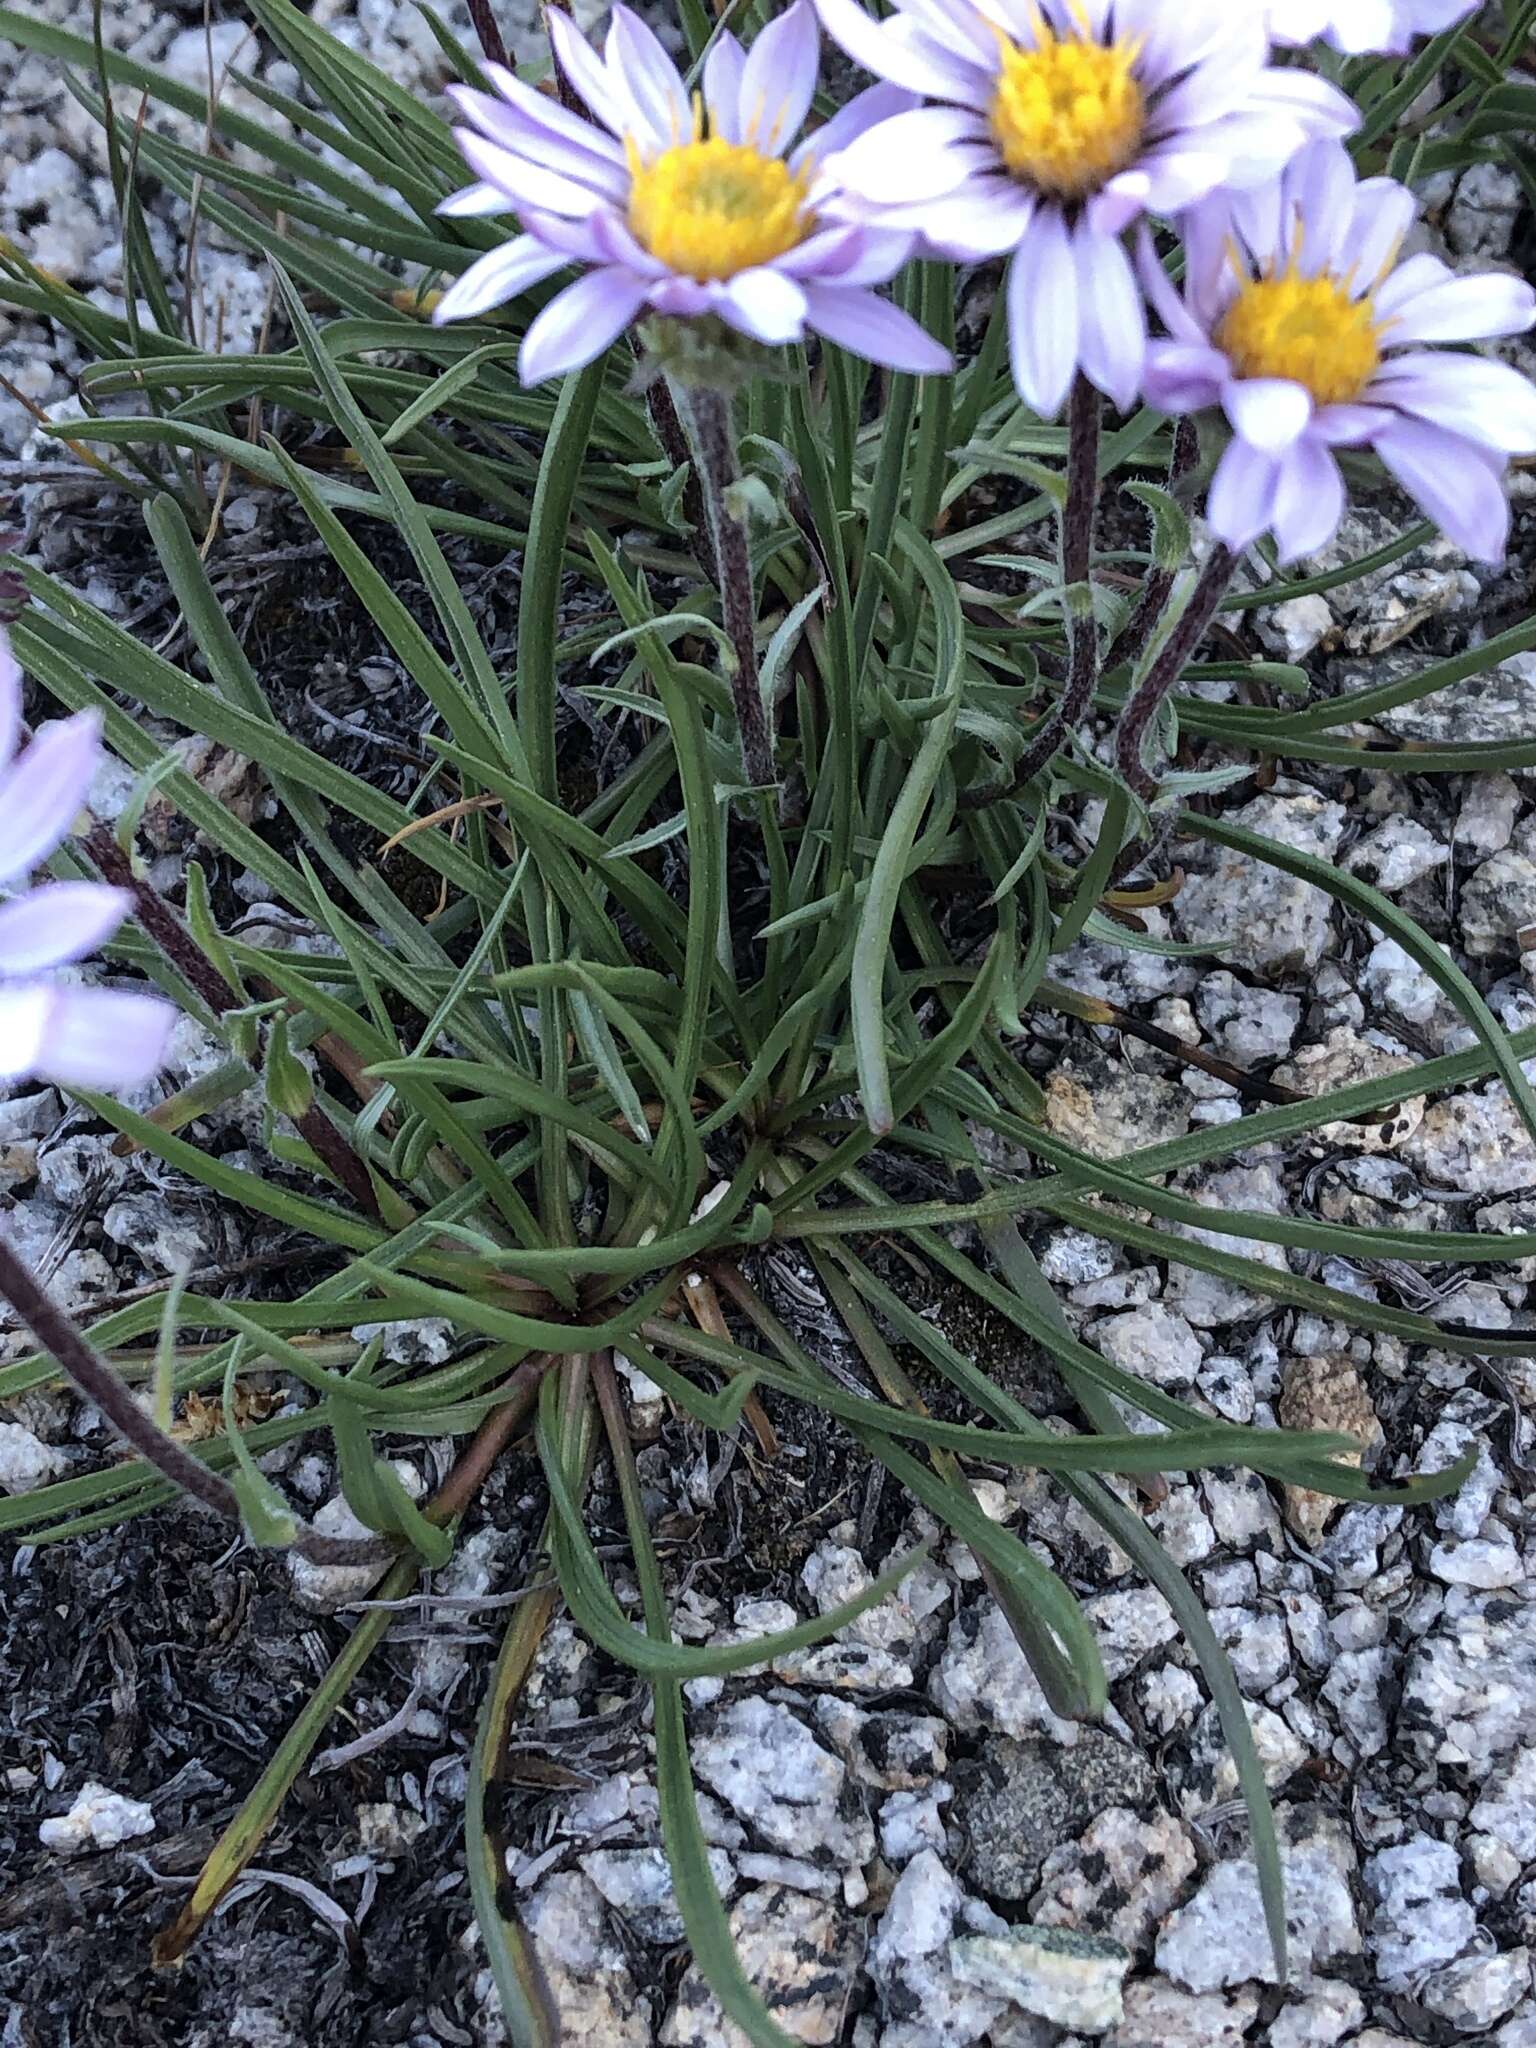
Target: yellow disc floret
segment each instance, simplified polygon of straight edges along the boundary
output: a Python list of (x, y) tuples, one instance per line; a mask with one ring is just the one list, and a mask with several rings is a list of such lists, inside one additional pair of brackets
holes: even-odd
[(806, 206), (808, 177), (753, 146), (713, 137), (678, 143), (644, 164), (632, 142), (629, 149), (632, 182), (628, 211), (629, 225), (643, 246), (673, 271), (700, 280), (723, 280), (782, 255), (803, 241), (815, 223)]
[(1283, 272), (1246, 281), (1217, 329), (1215, 339), (1241, 376), (1287, 379), (1303, 385), (1317, 405), (1348, 403), (1362, 396), (1380, 363), (1380, 329), (1370, 295), (1353, 297), (1345, 283), (1328, 274), (1306, 277), (1293, 265)]
[(1003, 37), (999, 80), (990, 109), (990, 125), (1009, 171), (1051, 197), (1072, 202), (1091, 195), (1135, 158), (1145, 133), (1146, 103), (1136, 72), (1140, 40), (1122, 39), (1106, 45), (1071, 35), (1059, 37), (1040, 19), (1037, 47), (1022, 48)]

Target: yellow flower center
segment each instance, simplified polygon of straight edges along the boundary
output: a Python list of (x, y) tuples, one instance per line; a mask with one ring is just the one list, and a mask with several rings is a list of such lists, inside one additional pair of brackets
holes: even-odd
[(1070, 35), (1060, 38), (1042, 19), (1037, 22), (1038, 47), (1023, 49), (1002, 37), (1002, 68), (990, 110), (991, 128), (1009, 171), (1046, 194), (1062, 200), (1078, 200), (1097, 190), (1134, 159), (1144, 135), (1147, 106), (1134, 70), (1141, 46), (1139, 39), (1120, 39), (1108, 45)]
[(629, 225), (644, 248), (674, 271), (701, 280), (723, 280), (782, 255), (805, 239), (815, 222), (806, 208), (808, 177), (751, 145), (700, 137), (670, 147), (648, 165), (642, 162), (632, 141), (628, 145), (632, 183), (628, 211)]
[(1380, 330), (1371, 296), (1352, 297), (1345, 284), (1330, 275), (1302, 276), (1293, 265), (1283, 273), (1247, 281), (1217, 329), (1216, 340), (1241, 376), (1289, 379), (1302, 385), (1318, 405), (1352, 402), (1365, 391), (1380, 363)]

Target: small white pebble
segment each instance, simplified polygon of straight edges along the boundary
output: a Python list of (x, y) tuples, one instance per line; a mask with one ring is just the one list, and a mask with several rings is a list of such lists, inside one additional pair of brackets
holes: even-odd
[(149, 1804), (123, 1796), (96, 1782), (88, 1781), (82, 1788), (67, 1814), (42, 1821), (38, 1833), (43, 1846), (66, 1855), (86, 1848), (113, 1849), (124, 1841), (152, 1833), (156, 1824)]

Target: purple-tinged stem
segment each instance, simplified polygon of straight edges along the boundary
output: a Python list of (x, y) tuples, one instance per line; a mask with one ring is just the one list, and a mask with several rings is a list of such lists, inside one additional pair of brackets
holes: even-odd
[[(1154, 565), (1149, 569), (1136, 604), (1108, 651), (1104, 664), (1105, 672), (1135, 662), (1148, 644), (1172, 594), (1176, 578), (1174, 570)], [(1176, 421), (1167, 484), (1171, 491), (1195, 468), (1199, 452), (1198, 430), (1188, 417)]]
[[(138, 1403), (127, 1385), (92, 1347), (13, 1250), (0, 1229), (0, 1290), (43, 1351), (50, 1355), (81, 1395), (91, 1401), (120, 1437), (179, 1490), (222, 1517), (240, 1525), (242, 1518), (236, 1489), (158, 1427)], [(396, 1546), (380, 1539), (334, 1538), (301, 1527), (293, 1548), (312, 1562), (325, 1565), (388, 1562), (396, 1553)]]
[(491, 0), (467, 0), (468, 9), (483, 55), (489, 61), (509, 69), (508, 54), (492, 9)]
[(694, 459), (671, 391), (664, 376), (655, 375), (646, 383), (646, 400), (656, 438), (664, 454), (676, 469), (688, 468), (682, 496), (684, 514), (692, 530), (694, 552), (704, 573), (718, 584), (718, 574), (708, 516), (699, 479), (698, 464)]
[(1146, 804), (1158, 794), (1159, 782), (1145, 764), (1142, 751), (1148, 728), (1216, 617), (1231, 580), (1235, 557), (1223, 544), (1213, 548), (1178, 621), (1148, 673), (1127, 701), (1116, 735), (1116, 769), (1122, 780)]
[(729, 680), (739, 729), (746, 779), (753, 788), (772, 788), (777, 782), (769, 717), (762, 698), (755, 642), (756, 606), (746, 525), (730, 511), (726, 495), (739, 476), (729, 396), (712, 386), (682, 386), (682, 403), (691, 431), (717, 572), (724, 628), (735, 657)]

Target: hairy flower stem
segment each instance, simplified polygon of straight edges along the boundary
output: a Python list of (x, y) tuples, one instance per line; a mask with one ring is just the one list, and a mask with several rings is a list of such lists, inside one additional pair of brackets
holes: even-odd
[[(50, 1355), (81, 1395), (91, 1401), (117, 1434), (176, 1488), (219, 1515), (240, 1524), (242, 1517), (237, 1493), (229, 1483), (162, 1430), (140, 1406), (127, 1385), (85, 1339), (67, 1315), (46, 1292), (0, 1232), (0, 1291), (44, 1352)], [(396, 1554), (396, 1546), (381, 1539), (332, 1538), (301, 1527), (293, 1548), (316, 1564), (385, 1563)]]
[[(1147, 645), (1170, 599), (1176, 580), (1175, 570), (1154, 565), (1148, 572), (1136, 604), (1109, 649), (1104, 662), (1105, 674), (1122, 665), (1134, 663)], [(1168, 476), (1170, 493), (1194, 469), (1199, 455), (1198, 431), (1190, 419), (1182, 418), (1176, 422)]]
[(1016, 794), (1049, 764), (1084, 718), (1092, 702), (1099, 675), (1099, 634), (1087, 588), (1090, 580), (1095, 516), (1099, 495), (1098, 463), (1101, 409), (1099, 392), (1080, 373), (1074, 381), (1069, 402), (1067, 492), (1060, 518), (1060, 561), (1063, 586), (1077, 588), (1084, 601), (1070, 612), (1068, 628), (1069, 652), (1065, 689), (1053, 712), (1042, 722), (1004, 788), (983, 793), (974, 808)]
[(715, 561), (725, 631), (735, 657), (729, 680), (739, 729), (746, 781), (755, 788), (772, 788), (777, 782), (769, 717), (761, 693), (755, 641), (756, 608), (746, 524), (730, 508), (727, 495), (739, 476), (729, 394), (712, 386), (677, 385), (679, 408), (690, 429)]
[(1235, 557), (1220, 543), (1211, 552), (1181, 616), (1142, 682), (1138, 685), (1127, 702), (1116, 735), (1116, 768), (1123, 782), (1146, 804), (1158, 794), (1159, 781), (1145, 765), (1142, 750), (1148, 728), (1216, 617), (1231, 580)]
[(492, 9), (491, 0), (468, 0), (468, 11), (484, 56), (487, 60), (505, 68), (509, 66), (508, 54)]
[[(136, 919), (172, 966), (217, 1019), (241, 999), (162, 896), (138, 872), (109, 829), (98, 821), (82, 838), (85, 848), (104, 880), (132, 894)], [(318, 1104), (312, 1104), (294, 1120), (300, 1135), (365, 1215), (379, 1216), (379, 1204), (366, 1165)]]
[(663, 376), (652, 376), (646, 386), (647, 406), (659, 446), (675, 469), (687, 468), (689, 472), (681, 494), (684, 514), (692, 530), (692, 545), (700, 567), (718, 585), (718, 573), (709, 521), (700, 484), (697, 462), (693, 459), (671, 389)]

